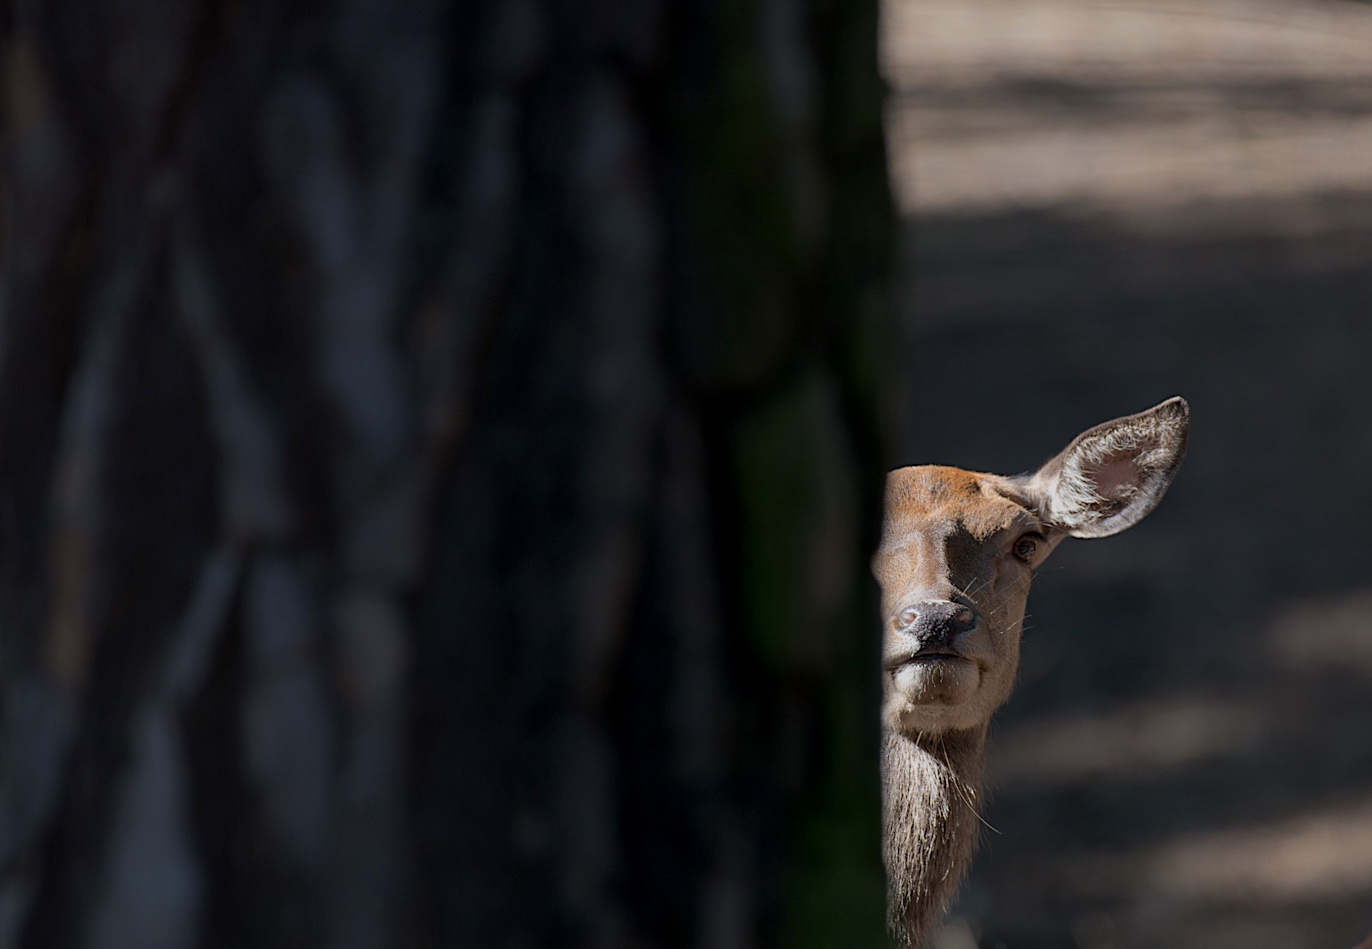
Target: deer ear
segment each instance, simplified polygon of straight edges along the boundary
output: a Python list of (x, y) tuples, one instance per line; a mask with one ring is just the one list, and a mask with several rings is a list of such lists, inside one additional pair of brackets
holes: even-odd
[(1151, 409), (1096, 426), (1079, 435), (1063, 452), (1025, 479), (1024, 487), (1044, 520), (1074, 537), (1092, 538), (1109, 536), (1132, 526), (1153, 510), (1168, 488), (1183, 459), (1189, 428), (1189, 407), (1185, 400), (1176, 396)]

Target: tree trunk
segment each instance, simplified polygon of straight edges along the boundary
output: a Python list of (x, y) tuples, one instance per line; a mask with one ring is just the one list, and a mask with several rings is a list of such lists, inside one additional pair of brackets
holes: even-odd
[(876, 8), (870, 0), (775, 0), (443, 3), (438, 0), (9, 0), (3, 12), (3, 273), (0, 277), (0, 667), (0, 947), (684, 947), (875, 946), (883, 943), (872, 584), (864, 567), (878, 519), (889, 341), (882, 289), (890, 227), (875, 60)]

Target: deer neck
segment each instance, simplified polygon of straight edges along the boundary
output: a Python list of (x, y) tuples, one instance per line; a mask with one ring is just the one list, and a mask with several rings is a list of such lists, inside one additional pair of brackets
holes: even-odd
[(887, 729), (883, 735), (884, 852), (888, 882), (888, 918), (899, 949), (916, 949), (962, 880), (979, 836), (979, 812), (986, 733), (986, 726), (914, 740)]

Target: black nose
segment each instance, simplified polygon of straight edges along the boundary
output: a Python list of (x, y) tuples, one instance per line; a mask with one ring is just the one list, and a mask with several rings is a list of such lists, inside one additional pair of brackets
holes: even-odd
[(926, 601), (906, 607), (898, 613), (895, 620), (896, 628), (901, 632), (914, 638), (920, 649), (950, 646), (958, 635), (974, 627), (976, 623), (975, 614), (971, 609), (960, 604), (946, 601)]

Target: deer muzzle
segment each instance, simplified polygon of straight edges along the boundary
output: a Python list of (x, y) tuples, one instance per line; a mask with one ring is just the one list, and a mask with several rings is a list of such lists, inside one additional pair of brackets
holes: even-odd
[(975, 611), (969, 607), (952, 601), (932, 600), (912, 604), (898, 611), (893, 621), (893, 635), (888, 639), (887, 666), (916, 661), (958, 660), (966, 658), (958, 646), (959, 639), (976, 628), (978, 619)]

